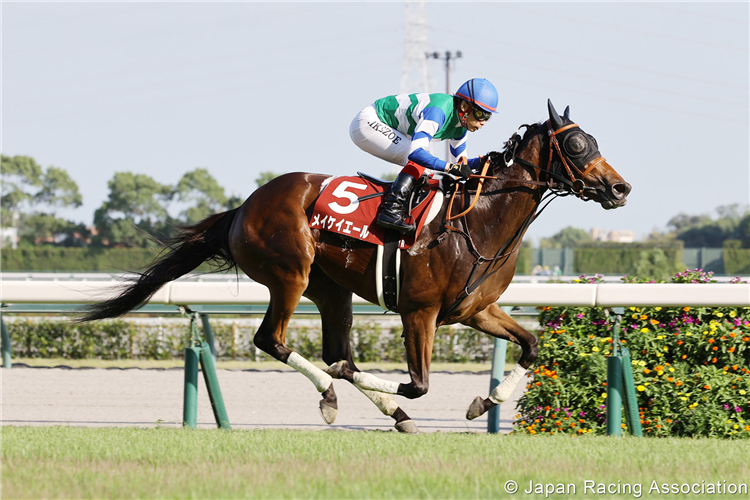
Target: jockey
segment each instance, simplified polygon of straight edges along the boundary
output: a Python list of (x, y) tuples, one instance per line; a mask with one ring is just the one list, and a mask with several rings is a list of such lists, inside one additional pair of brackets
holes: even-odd
[[(497, 110), (498, 94), (492, 83), (482, 78), (474, 78), (464, 83), (453, 96), (446, 94), (405, 94), (389, 96), (378, 100), (364, 109), (355, 117), (350, 126), (350, 135), (354, 143), (361, 149), (388, 162), (404, 166), (392, 185), (390, 193), (386, 195), (377, 220), (378, 225), (404, 233), (413, 231), (415, 226), (406, 222), (406, 205), (412, 190), (426, 169), (447, 173), (464, 179), (468, 178), (472, 170), (479, 168), (481, 157), (467, 159), (466, 148), (467, 132), (479, 131)], [(427, 150), (432, 139), (449, 140), (450, 158), (446, 161), (436, 158)]]

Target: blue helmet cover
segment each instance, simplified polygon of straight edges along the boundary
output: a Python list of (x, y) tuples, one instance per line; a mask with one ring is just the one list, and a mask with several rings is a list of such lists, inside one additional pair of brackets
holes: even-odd
[(482, 78), (473, 78), (460, 86), (455, 95), (475, 104), (486, 111), (496, 113), (499, 100), (498, 93), (494, 85), (489, 80)]

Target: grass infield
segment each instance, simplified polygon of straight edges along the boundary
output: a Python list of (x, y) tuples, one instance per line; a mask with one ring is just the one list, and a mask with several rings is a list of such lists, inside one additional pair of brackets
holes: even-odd
[[(549, 498), (639, 498), (633, 493), (620, 494), (585, 491), (585, 480), (623, 490), (625, 484), (642, 486), (640, 498), (676, 497), (669, 494), (647, 492), (655, 480), (659, 485), (708, 483), (737, 484), (750, 482), (747, 442), (721, 440), (539, 436), (436, 433), (408, 437), (394, 432), (246, 430), (227, 431), (211, 430), (51, 427), (2, 427), (2, 498), (326, 498), (545, 498), (545, 493), (523, 493), (532, 484), (563, 486), (567, 493), (551, 493)], [(687, 498), (747, 498), (743, 495), (722, 494), (687, 494)], [(518, 493), (509, 496), (505, 489), (510, 479), (518, 483)]]

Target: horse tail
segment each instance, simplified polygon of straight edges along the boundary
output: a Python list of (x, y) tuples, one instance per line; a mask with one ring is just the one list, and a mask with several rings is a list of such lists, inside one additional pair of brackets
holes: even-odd
[(79, 311), (83, 314), (75, 321), (83, 322), (121, 316), (145, 304), (163, 285), (192, 271), (204, 262), (208, 261), (219, 272), (236, 268), (236, 263), (230, 252), (228, 238), (230, 227), (239, 208), (212, 215), (194, 225), (182, 227), (179, 235), (166, 241), (165, 247), (148, 268), (119, 289), (120, 294), (110, 299), (82, 307)]

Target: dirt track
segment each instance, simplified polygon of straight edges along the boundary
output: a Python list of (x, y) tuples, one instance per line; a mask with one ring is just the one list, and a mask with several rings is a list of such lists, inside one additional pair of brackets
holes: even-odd
[[(180, 427), (182, 418), (183, 370), (25, 368), (16, 366), (10, 370), (1, 370), (2, 384), (2, 425), (64, 425), (105, 427), (109, 426)], [(393, 430), (393, 420), (382, 415), (369, 400), (344, 381), (335, 381), (339, 407), (338, 418), (333, 426), (325, 425), (318, 413), (319, 394), (304, 377), (296, 372), (219, 370), (218, 375), (230, 422), (235, 429), (252, 429), (273, 428), (323, 430), (329, 429), (368, 430)], [(489, 374), (456, 374), (435, 372), (431, 374), (429, 393), (418, 400), (395, 399), (414, 420), (422, 432), (486, 432), (487, 424), (486, 416), (471, 422), (465, 419), (466, 409), (475, 396), (487, 396), (489, 388)], [(216, 427), (203, 378), (199, 377), (198, 423), (203, 428)], [(500, 432), (508, 432), (515, 413), (515, 403), (526, 385), (522, 382), (509, 402), (501, 406)], [(384, 373), (377, 375), (387, 380), (408, 381), (408, 375), (401, 373)]]

